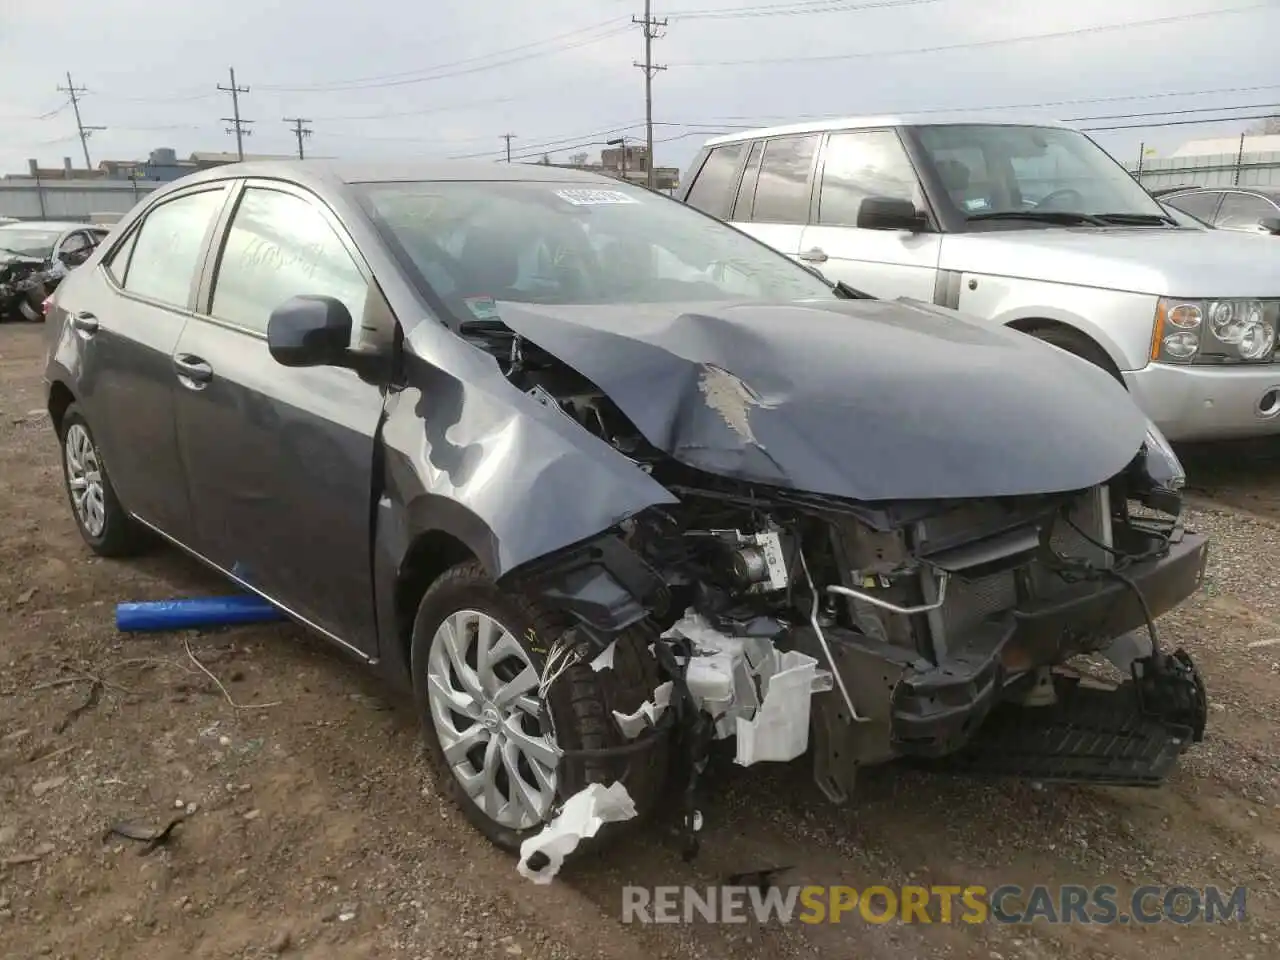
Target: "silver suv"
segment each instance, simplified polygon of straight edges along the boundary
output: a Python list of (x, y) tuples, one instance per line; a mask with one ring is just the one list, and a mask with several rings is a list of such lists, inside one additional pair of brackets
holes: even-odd
[(744, 132), (707, 141), (684, 178), (680, 198), (849, 286), (881, 298), (907, 297), (942, 305), (1035, 335), (1105, 368), (1121, 382), (1170, 439), (1195, 441), (1280, 433), (1280, 368), (1276, 333), (1280, 315), (1280, 247), (1266, 237), (1207, 230), (1175, 218), (1087, 135), (1062, 125), (871, 118), (820, 122)]

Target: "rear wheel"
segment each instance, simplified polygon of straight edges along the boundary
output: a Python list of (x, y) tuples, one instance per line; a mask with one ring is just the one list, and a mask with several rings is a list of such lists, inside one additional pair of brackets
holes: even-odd
[(82, 537), (94, 552), (104, 557), (118, 557), (136, 554), (146, 547), (148, 541), (143, 528), (122, 507), (111, 483), (107, 470), (87, 422), (76, 405), (72, 404), (65, 410), (60, 427), (64, 482), (74, 518)]
[[(555, 806), (591, 783), (608, 784), (620, 778), (636, 804), (639, 822), (652, 811), (664, 780), (667, 754), (663, 745), (621, 759), (560, 763), (558, 750), (599, 749), (621, 745), (625, 742), (610, 712), (631, 713), (650, 697), (657, 682), (656, 664), (646, 648), (653, 635), (643, 628), (633, 628), (619, 638), (612, 668), (596, 672), (584, 661), (568, 668), (552, 685), (544, 702), (537, 692), (550, 646), (568, 625), (532, 599), (500, 590), (474, 561), (450, 569), (426, 591), (415, 620), (411, 656), (414, 689), (428, 753), (438, 771), (440, 788), (474, 825), (499, 847), (513, 852), (548, 821)], [(618, 835), (621, 824), (609, 824), (598, 836)]]

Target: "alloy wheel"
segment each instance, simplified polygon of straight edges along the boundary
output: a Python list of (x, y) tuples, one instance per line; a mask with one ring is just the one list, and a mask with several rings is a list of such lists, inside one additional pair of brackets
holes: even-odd
[(102, 536), (106, 525), (106, 504), (100, 459), (90, 436), (82, 424), (74, 422), (67, 430), (64, 446), (67, 481), (75, 511), (81, 524), (89, 536), (96, 539)]
[(528, 653), (507, 627), (484, 613), (465, 608), (452, 614), (439, 626), (432, 639), (427, 666), (428, 699), (434, 728), (448, 766), (476, 807), (501, 826), (519, 831), (542, 823), (556, 796), (556, 770), (559, 754), (549, 716), (542, 709), (537, 694), (540, 676)]

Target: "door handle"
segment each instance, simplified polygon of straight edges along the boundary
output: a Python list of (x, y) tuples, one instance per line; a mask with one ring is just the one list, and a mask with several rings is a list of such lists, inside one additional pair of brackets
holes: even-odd
[(824, 262), (828, 260), (828, 255), (820, 247), (814, 247), (809, 250), (798, 254), (799, 259), (809, 262), (818, 263)]
[(189, 381), (193, 384), (202, 384), (211, 381), (213, 377), (213, 371), (210, 365), (201, 358), (188, 354), (184, 354), (174, 357), (173, 364), (181, 381)]
[(86, 335), (91, 335), (97, 332), (99, 328), (99, 322), (94, 314), (87, 312), (80, 312), (73, 315), (71, 322), (74, 329)]

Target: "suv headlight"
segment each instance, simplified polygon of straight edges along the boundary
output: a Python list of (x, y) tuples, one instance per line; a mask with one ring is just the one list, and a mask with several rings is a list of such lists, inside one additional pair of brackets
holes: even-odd
[(1161, 298), (1157, 305), (1150, 356), (1153, 361), (1172, 363), (1220, 364), (1270, 362), (1276, 357), (1277, 329), (1280, 324), (1280, 300), (1236, 299), (1193, 299)]

